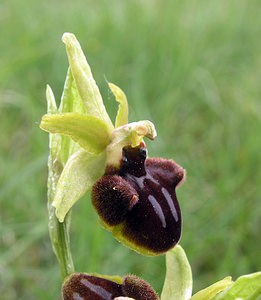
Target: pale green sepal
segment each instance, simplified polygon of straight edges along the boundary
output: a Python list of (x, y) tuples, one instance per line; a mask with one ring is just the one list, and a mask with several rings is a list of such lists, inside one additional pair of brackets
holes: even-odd
[(48, 84), (46, 87), (46, 92), (47, 106), (47, 110), (48, 114), (53, 114), (57, 113), (57, 107), (54, 95), (52, 90), (50, 86)]
[[(69, 66), (67, 73), (60, 105), (58, 109), (59, 113), (71, 112), (75, 112), (85, 114), (86, 110), (85, 106), (79, 94), (74, 80)], [(62, 135), (61, 138), (61, 150), (59, 154), (59, 160), (64, 166), (70, 156), (77, 151), (80, 150), (80, 146), (69, 137)]]
[[(49, 143), (50, 155), (53, 157), (57, 157), (59, 153), (60, 149), (61, 141), (61, 136), (57, 135), (54, 135), (50, 134), (49, 137)], [(57, 107), (54, 95), (52, 90), (50, 86), (48, 85), (47, 84), (46, 91), (47, 109), (48, 114), (56, 114), (57, 112)]]
[[(51, 205), (53, 201), (58, 181), (63, 168), (63, 164), (60, 158), (64, 152), (64, 150), (61, 146), (62, 140), (66, 138), (58, 134), (49, 134), (49, 141), (50, 153), (48, 159), (48, 192), (47, 190), (48, 198), (48, 202), (49, 226), (49, 232), (52, 244), (53, 251), (57, 257), (62, 277), (64, 277), (68, 274), (74, 271), (74, 267), (72, 258), (70, 250), (69, 229), (70, 223), (70, 218), (66, 218), (63, 224), (59, 223), (55, 215), (55, 208)], [(47, 86), (46, 90), (47, 106), (47, 110), (49, 114), (57, 114), (57, 108), (54, 96), (50, 86)], [(72, 140), (70, 143), (74, 143)]]
[(90, 67), (86, 59), (79, 43), (75, 36), (71, 33), (64, 33), (62, 39), (66, 46), (66, 49), (73, 77), (79, 93), (86, 107), (86, 114), (94, 116), (104, 121), (108, 126), (111, 131), (113, 126), (111, 121), (107, 113), (98, 87), (92, 75)]
[(44, 115), (41, 122), (40, 127), (44, 130), (50, 133), (57, 133), (65, 135), (70, 137), (76, 142), (83, 148), (87, 151), (93, 153), (99, 153), (105, 149), (109, 142), (109, 134), (107, 125), (101, 120), (93, 116), (89, 116), (77, 113), (67, 113), (51, 115)]
[(63, 222), (65, 217), (67, 213), (72, 207), (86, 192), (90, 190), (95, 181), (101, 177), (104, 172), (105, 164), (105, 154), (104, 152), (98, 155), (94, 155), (87, 152), (83, 150), (79, 150), (70, 157), (66, 164), (58, 181), (55, 195), (54, 200), (52, 204), (56, 209), (56, 215), (59, 221), (59, 222)]
[(107, 154), (107, 160), (106, 165), (110, 165), (115, 167), (119, 166), (122, 155), (122, 147), (128, 146), (135, 147), (139, 145), (144, 137), (146, 137), (153, 140), (156, 136), (156, 131), (153, 123), (148, 120), (130, 123), (117, 128), (112, 132), (111, 138), (111, 142), (106, 150)]
[(115, 126), (116, 128), (124, 125), (128, 123), (128, 104), (126, 96), (122, 90), (119, 87), (112, 83), (108, 83), (110, 89), (114, 95), (116, 100), (119, 104), (119, 107), (117, 113), (115, 122)]
[(261, 295), (261, 272), (258, 272), (246, 275), (245, 275), (238, 278), (232, 285), (221, 292), (212, 299), (214, 300), (236, 300), (234, 299), (243, 300), (255, 300), (260, 299)]
[(209, 300), (213, 299), (216, 295), (225, 289), (233, 284), (232, 278), (229, 276), (221, 280), (198, 292), (192, 296), (191, 300)]
[(68, 112), (76, 112), (84, 114), (86, 113), (86, 108), (82, 99), (79, 94), (75, 81), (72, 75), (71, 69), (69, 66), (67, 73), (64, 85), (64, 87), (59, 108), (59, 112), (61, 113)]
[(161, 296), (161, 300), (187, 300), (191, 298), (192, 292), (192, 271), (184, 250), (179, 244), (175, 248), (166, 253), (166, 273), (165, 280)]

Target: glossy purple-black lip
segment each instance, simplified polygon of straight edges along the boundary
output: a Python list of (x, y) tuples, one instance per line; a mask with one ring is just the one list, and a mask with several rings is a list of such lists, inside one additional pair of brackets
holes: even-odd
[(123, 278), (121, 284), (114, 282), (114, 281), (84, 273), (73, 273), (66, 280), (63, 286), (62, 290), (63, 300), (112, 300), (116, 297), (120, 297), (120, 296), (133, 298), (137, 300), (159, 300), (159, 299), (156, 293), (151, 287), (150, 285), (143, 280), (133, 275), (129, 275)]
[(164, 253), (176, 245), (180, 238), (182, 222), (181, 213), (174, 188), (183, 180), (185, 173), (184, 169), (172, 160), (157, 158), (147, 158), (147, 151), (145, 147), (125, 147), (123, 150), (123, 155), (120, 169), (112, 172), (109, 167), (104, 176), (94, 185), (92, 201), (98, 213), (104, 222), (110, 226), (114, 226), (123, 223), (122, 235), (138, 247), (144, 248), (154, 253)]

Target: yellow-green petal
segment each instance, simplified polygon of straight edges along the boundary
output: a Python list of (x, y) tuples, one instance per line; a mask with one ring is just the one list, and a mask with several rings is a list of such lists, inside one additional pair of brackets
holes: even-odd
[(110, 89), (114, 95), (116, 100), (119, 104), (115, 122), (115, 126), (116, 128), (120, 126), (122, 126), (128, 123), (128, 104), (126, 96), (122, 90), (119, 87), (112, 83), (108, 83)]
[(106, 124), (101, 120), (93, 116), (89, 116), (77, 113), (61, 113), (63, 114), (47, 115), (49, 114), (43, 116), (40, 126), (40, 128), (50, 133), (57, 133), (65, 135), (70, 137), (76, 142), (83, 148), (87, 151), (93, 153), (99, 153), (104, 150), (107, 146), (109, 142), (109, 130)]
[(89, 153), (84, 150), (79, 150), (70, 157), (65, 166), (59, 179), (57, 186), (55, 195), (54, 200), (52, 204), (56, 209), (56, 215), (59, 221), (63, 222), (65, 217), (68, 212), (72, 207), (86, 192), (90, 190), (92, 186), (98, 178), (100, 178), (104, 172), (105, 164), (105, 152), (98, 155), (94, 155)]

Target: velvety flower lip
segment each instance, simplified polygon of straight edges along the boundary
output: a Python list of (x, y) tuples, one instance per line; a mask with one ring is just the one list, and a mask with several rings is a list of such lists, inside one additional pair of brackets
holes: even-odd
[(106, 278), (95, 276), (84, 273), (73, 273), (66, 279), (63, 285), (62, 290), (62, 295), (64, 300), (108, 300), (123, 299), (146, 300), (159, 300), (159, 299), (156, 293), (148, 283), (134, 275), (128, 275), (123, 278), (120, 278), (119, 282), (114, 281)]
[(181, 235), (181, 230), (182, 220), (180, 208), (176, 196), (175, 189), (183, 180), (185, 176), (185, 170), (174, 161), (161, 158), (147, 158), (147, 150), (143, 142), (137, 147), (132, 147), (128, 146), (123, 148), (121, 164), (119, 170), (107, 168), (108, 172), (100, 179), (95, 184), (92, 191), (92, 201), (105, 226), (110, 230), (115, 233), (116, 238), (125, 242), (130, 247), (139, 252), (145, 252), (149, 255), (154, 255), (166, 252), (177, 244)]

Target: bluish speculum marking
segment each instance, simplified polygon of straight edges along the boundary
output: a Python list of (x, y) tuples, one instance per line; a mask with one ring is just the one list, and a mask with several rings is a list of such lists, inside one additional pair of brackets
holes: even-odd
[(172, 214), (172, 215), (177, 223), (178, 219), (178, 214), (173, 202), (172, 198), (170, 194), (167, 190), (167, 189), (163, 187), (161, 189), (164, 196), (165, 196), (165, 200), (166, 199)]
[(99, 285), (93, 283), (86, 279), (82, 279), (81, 282), (84, 286), (96, 295), (100, 297), (100, 299), (105, 299), (103, 300), (110, 299), (112, 297), (112, 293), (108, 292), (106, 289)]
[(154, 196), (150, 195), (149, 194), (148, 199), (152, 206), (156, 214), (159, 218), (161, 221), (163, 228), (166, 228), (166, 222), (165, 217), (160, 205), (157, 200), (156, 200)]

